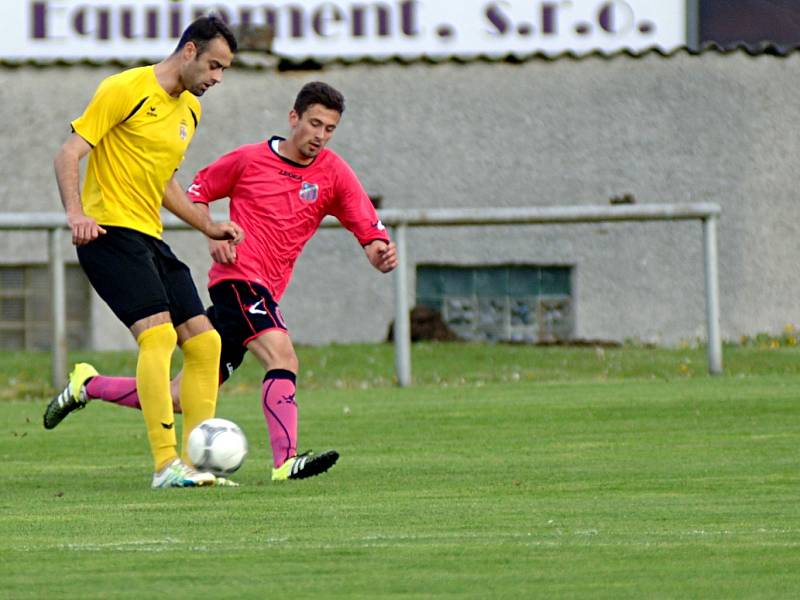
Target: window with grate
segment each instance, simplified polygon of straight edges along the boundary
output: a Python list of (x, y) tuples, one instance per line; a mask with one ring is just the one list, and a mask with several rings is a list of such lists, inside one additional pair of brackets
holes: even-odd
[(418, 265), (416, 271), (416, 304), (439, 310), (444, 321), (458, 336), (466, 340), (493, 341), (540, 342), (565, 341), (574, 337), (574, 316), (572, 296), (572, 266), (507, 265), (471, 267), (443, 265)]
[[(52, 291), (48, 266), (44, 265), (25, 265), (21, 266), (0, 266), (0, 349), (39, 350), (49, 350), (52, 346)], [(66, 316), (67, 343), (69, 348), (84, 348), (88, 346), (90, 318), (90, 285), (79, 265), (66, 265), (65, 270)]]

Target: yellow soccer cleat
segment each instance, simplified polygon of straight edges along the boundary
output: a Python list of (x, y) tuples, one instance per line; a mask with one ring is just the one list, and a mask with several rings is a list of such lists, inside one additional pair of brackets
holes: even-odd
[(78, 409), (84, 408), (89, 399), (85, 389), (86, 382), (93, 377), (98, 375), (97, 370), (91, 365), (87, 363), (77, 363), (70, 374), (67, 386), (47, 406), (43, 420), (45, 429), (53, 429), (71, 412)]
[(304, 453), (287, 459), (280, 467), (272, 469), (272, 474), (271, 479), (274, 481), (279, 481), (291, 479), (302, 479), (314, 476), (323, 473), (332, 467), (339, 458), (339, 454), (334, 450), (330, 450), (317, 455), (310, 451)]

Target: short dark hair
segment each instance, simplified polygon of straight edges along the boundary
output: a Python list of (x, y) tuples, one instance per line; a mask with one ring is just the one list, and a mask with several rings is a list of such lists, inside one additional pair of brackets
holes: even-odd
[(183, 33), (181, 38), (176, 48), (176, 52), (181, 49), (190, 41), (194, 43), (197, 48), (198, 55), (202, 54), (206, 49), (210, 41), (218, 37), (222, 37), (227, 43), (231, 51), (235, 53), (238, 45), (235, 36), (229, 27), (220, 17), (215, 14), (210, 14), (198, 18), (189, 25)]
[(345, 109), (344, 97), (340, 92), (328, 84), (318, 81), (306, 83), (297, 95), (293, 109), (300, 117), (312, 104), (319, 104), (329, 109), (337, 111), (341, 116)]

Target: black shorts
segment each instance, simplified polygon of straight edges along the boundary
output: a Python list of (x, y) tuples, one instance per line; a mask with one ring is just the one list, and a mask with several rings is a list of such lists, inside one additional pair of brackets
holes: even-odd
[(77, 247), (78, 259), (92, 286), (114, 313), (129, 328), (138, 320), (168, 310), (174, 325), (179, 325), (191, 318), (205, 312), (188, 267), (175, 257), (167, 244), (161, 240), (127, 228), (103, 226), (107, 233), (87, 244)]
[(221, 382), (226, 380), (241, 363), (247, 350), (246, 345), (257, 336), (269, 330), (276, 330), (288, 331), (278, 306), (267, 289), (255, 283), (239, 280), (226, 280), (208, 288), (212, 304), (206, 312), (212, 324), (221, 336), (222, 344), (220, 367), (220, 376)]

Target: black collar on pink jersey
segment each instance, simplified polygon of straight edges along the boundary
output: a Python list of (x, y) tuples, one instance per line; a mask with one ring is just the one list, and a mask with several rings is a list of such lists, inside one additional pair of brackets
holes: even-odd
[(317, 159), (321, 154), (314, 158), (310, 163), (306, 164), (298, 163), (287, 158), (280, 154), (277, 149), (278, 145), (281, 141), (285, 141), (286, 138), (280, 136), (274, 135), (268, 141), (267, 145), (269, 150), (278, 158), (282, 161), (297, 168), (307, 168), (313, 165)]

